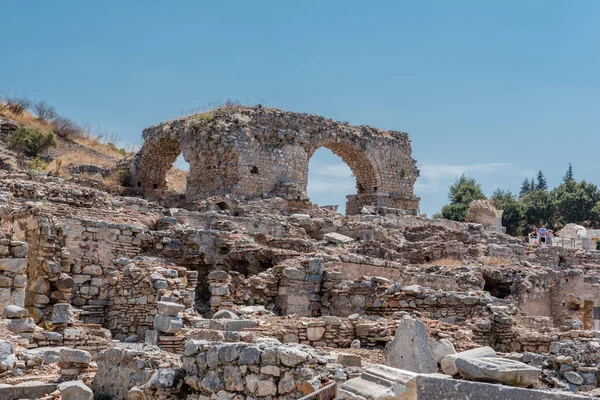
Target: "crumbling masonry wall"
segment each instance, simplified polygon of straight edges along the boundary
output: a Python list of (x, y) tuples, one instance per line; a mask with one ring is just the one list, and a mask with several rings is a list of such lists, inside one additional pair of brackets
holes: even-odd
[(381, 130), (365, 126), (356, 127), (311, 114), (301, 114), (258, 107), (229, 107), (162, 123), (143, 130), (144, 144), (132, 163), (132, 183), (145, 192), (160, 191), (166, 188), (165, 175), (181, 152), (190, 166), (186, 196), (190, 202), (212, 196), (230, 195), (240, 199), (278, 196), (292, 200), (307, 200), (308, 162), (317, 149), (325, 147), (342, 158), (356, 176), (357, 194), (348, 196), (347, 214), (357, 214), (363, 206), (382, 206), (403, 210), (409, 214), (417, 213), (419, 198), (413, 194), (413, 186), (420, 173), (411, 154), (411, 146), (407, 133)]

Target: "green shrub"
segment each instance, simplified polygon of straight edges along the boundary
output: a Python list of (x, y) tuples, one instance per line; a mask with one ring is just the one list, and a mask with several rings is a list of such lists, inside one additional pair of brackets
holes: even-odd
[(27, 162), (27, 168), (32, 171), (41, 172), (47, 169), (48, 165), (47, 163), (42, 160), (38, 157), (36, 157), (36, 158)]
[(11, 147), (21, 150), (31, 156), (36, 156), (41, 152), (50, 148), (56, 146), (56, 139), (53, 132), (45, 132), (38, 128), (21, 126), (8, 137), (8, 142)]

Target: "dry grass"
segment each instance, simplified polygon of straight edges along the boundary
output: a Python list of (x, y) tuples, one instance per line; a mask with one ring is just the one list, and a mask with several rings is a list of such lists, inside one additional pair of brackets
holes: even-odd
[(128, 154), (124, 154), (115, 148), (105, 143), (98, 139), (87, 136), (76, 136), (71, 139), (75, 142), (85, 147), (92, 149), (105, 155), (113, 158), (117, 161), (125, 157)]
[(172, 167), (167, 173), (166, 178), (166, 184), (168, 189), (176, 193), (183, 194), (185, 193), (187, 185), (187, 178), (189, 175), (189, 171), (182, 170), (176, 167)]
[(448, 258), (445, 258), (433, 261), (432, 261), (424, 265), (441, 266), (464, 266), (465, 264), (463, 261), (455, 259)]
[(67, 175), (71, 166), (83, 164), (89, 164), (96, 165), (103, 168), (109, 168), (114, 167), (116, 161), (105, 156), (96, 154), (81, 148), (70, 147), (68, 148), (64, 148), (60, 150), (60, 156), (56, 157), (48, 166), (47, 171), (59, 172), (62, 175)]
[(510, 264), (510, 261), (507, 259), (496, 257), (483, 257), (484, 265), (495, 266), (505, 265)]
[[(67, 139), (57, 137), (57, 147), (51, 150), (51, 154), (56, 158), (48, 167), (47, 171), (59, 171), (64, 175), (71, 165), (84, 164), (91, 164), (106, 168), (114, 167), (117, 162), (127, 156), (128, 154), (116, 148), (114, 144), (119, 142), (118, 138), (114, 135), (98, 134), (87, 124), (79, 127), (80, 133)], [(17, 114), (13, 113), (9, 108), (2, 108), (6, 104), (0, 101), (0, 117), (16, 121), (20, 124), (39, 128), (44, 131), (52, 131), (53, 127), (51, 122), (41, 120), (28, 111)]]
[(3, 117), (18, 122), (18, 123), (38, 128), (45, 131), (51, 131), (52, 127), (50, 123), (43, 121), (38, 120), (34, 115), (27, 111), (19, 114), (14, 114), (11, 110), (7, 108), (2, 109), (2, 108), (6, 103), (0, 102), (0, 109), (3, 111), (0, 111), (0, 117)]

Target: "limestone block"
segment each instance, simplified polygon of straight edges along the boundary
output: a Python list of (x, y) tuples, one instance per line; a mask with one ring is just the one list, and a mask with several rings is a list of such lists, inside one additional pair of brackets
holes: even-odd
[(442, 359), (451, 354), (457, 354), (453, 344), (447, 339), (442, 339), (438, 341), (434, 340), (429, 340), (429, 345), (433, 355), (437, 363), (440, 363)]
[(26, 309), (15, 305), (9, 305), (4, 308), (3, 315), (3, 317), (11, 319), (19, 319), (28, 317), (29, 313)]
[(77, 380), (78, 381), (70, 381), (61, 383), (58, 385), (58, 389), (60, 392), (62, 400), (93, 400), (94, 396), (93, 391), (81, 381)]
[(329, 242), (337, 244), (347, 244), (355, 241), (354, 240), (354, 239), (350, 237), (334, 232), (330, 232), (332, 233), (327, 233), (323, 235), (323, 239)]
[(306, 331), (306, 335), (308, 340), (313, 341), (317, 341), (321, 339), (325, 333), (326, 329), (325, 327), (308, 327)]
[(560, 392), (542, 391), (454, 379), (440, 374), (419, 374), (380, 365), (375, 365), (362, 373), (360, 377), (348, 380), (340, 388), (340, 397), (350, 400), (388, 400), (393, 399), (416, 400), (464, 400), (475, 399), (498, 400), (584, 400), (586, 397), (566, 392)]
[(5, 271), (10, 272), (16, 274), (24, 274), (26, 270), (27, 264), (27, 258), (0, 258), (0, 271)]
[(89, 364), (91, 361), (91, 354), (85, 350), (81, 350), (68, 348), (62, 348), (60, 351), (60, 358), (61, 362), (70, 363), (85, 364)]
[(351, 354), (342, 353), (337, 355), (337, 363), (347, 367), (362, 367), (362, 361), (360, 356), (352, 354)]
[(61, 324), (65, 323), (70, 324), (74, 323), (75, 321), (74, 313), (71, 305), (67, 303), (57, 303), (53, 305), (52, 323), (57, 324)]
[(232, 311), (223, 309), (225, 310), (220, 310), (214, 313), (212, 317), (212, 319), (217, 320), (222, 319), (235, 320), (239, 320), (238, 316)]
[(8, 370), (12, 370), (17, 360), (12, 343), (7, 340), (0, 340), (0, 373)]
[(181, 370), (176, 368), (162, 368), (155, 371), (150, 378), (146, 384), (147, 387), (152, 388), (170, 388), (176, 386), (178, 381), (181, 377)]
[(306, 273), (294, 267), (285, 267), (282, 271), (282, 275), (287, 278), (291, 280), (304, 280), (306, 276)]
[(408, 316), (404, 316), (400, 321), (393, 341), (388, 343), (385, 348), (386, 358), (386, 364), (392, 367), (419, 373), (433, 373), (437, 372), (437, 363), (429, 347), (428, 331), (424, 324), (419, 321)]
[(185, 306), (176, 303), (163, 301), (159, 301), (157, 304), (157, 310), (159, 314), (167, 316), (176, 316), (185, 309)]
[(282, 364), (289, 367), (294, 367), (306, 361), (310, 358), (309, 354), (303, 351), (298, 348), (289, 346), (291, 347), (277, 347), (277, 355), (280, 362)]
[(538, 382), (542, 371), (539, 369), (518, 361), (496, 357), (488, 358), (478, 358), (460, 357), (455, 360), (455, 365), (459, 374), (464, 378), (468, 380), (501, 383), (506, 385), (528, 387), (532, 386)]
[(87, 265), (82, 268), (82, 274), (86, 274), (95, 276), (99, 276), (103, 274), (103, 272), (101, 266), (97, 265)]
[(18, 333), (33, 332), (36, 326), (34, 320), (31, 318), (27, 318), (23, 319), (10, 319), (8, 325), (8, 329), (14, 333)]
[(183, 327), (182, 319), (178, 317), (168, 316), (157, 314), (154, 318), (153, 326), (155, 330), (162, 332), (169, 333), (178, 333)]
[(467, 358), (483, 358), (498, 357), (495, 351), (490, 347), (482, 347), (446, 356), (441, 360), (440, 365), (443, 372), (448, 375), (454, 375), (458, 373), (455, 363), (456, 359), (460, 357)]

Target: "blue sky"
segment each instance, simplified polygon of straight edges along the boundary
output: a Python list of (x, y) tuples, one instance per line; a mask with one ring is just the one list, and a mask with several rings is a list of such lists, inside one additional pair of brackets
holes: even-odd
[[(9, 93), (44, 99), (77, 121), (89, 122), (132, 143), (140, 143), (142, 128), (226, 98), (304, 112), (316, 113), (340, 120), (409, 132), (421, 174), (415, 190), (422, 198), (422, 211), (432, 215), (446, 202), (447, 186), (462, 172), (479, 179), (488, 195), (497, 187), (517, 191), (523, 178), (542, 168), (552, 186), (558, 183), (571, 161), (577, 177), (599, 183), (597, 162), (600, 92), (600, 2), (590, 0), (568, 1), (372, 1), (192, 1), (40, 1), (8, 1), (1, 7), (0, 64), (0, 88)], [(340, 160), (323, 150), (312, 159), (309, 193), (319, 204), (340, 203), (355, 186)]]

